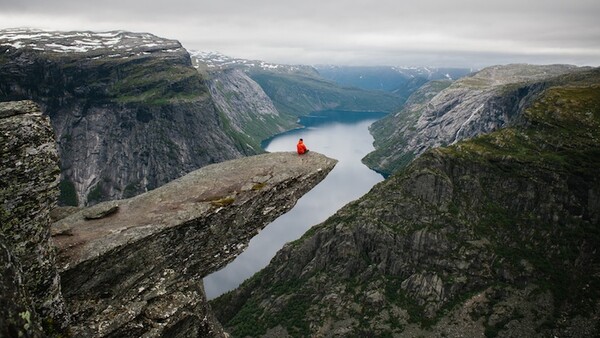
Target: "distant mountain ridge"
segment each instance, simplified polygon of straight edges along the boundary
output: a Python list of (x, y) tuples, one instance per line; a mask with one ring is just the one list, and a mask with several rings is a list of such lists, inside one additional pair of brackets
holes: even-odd
[(427, 85), (416, 91), (408, 101), (403, 110), (374, 123), (371, 127), (376, 150), (365, 157), (364, 162), (372, 168), (383, 173), (389, 174), (407, 165), (411, 160), (430, 148), (453, 144), (458, 141), (493, 131), (505, 126), (519, 116), (523, 108), (549, 85), (552, 78), (569, 73), (590, 69), (567, 65), (551, 65), (543, 66), (515, 64), (511, 65), (489, 67), (471, 75), (445, 85), (431, 85)]
[(428, 81), (435, 80), (449, 80), (453, 81), (465, 76), (474, 71), (473, 69), (465, 68), (446, 68), (424, 67), (405, 67), (383, 66), (347, 66), (319, 65), (315, 67), (320, 75), (343, 86), (347, 86), (359, 88), (367, 90), (380, 90), (392, 93), (400, 97), (406, 98), (413, 92)]
[(257, 82), (273, 102), (278, 111), (283, 114), (296, 117), (309, 114), (316, 111), (333, 110), (364, 111), (392, 112), (398, 110), (405, 100), (393, 94), (366, 90), (357, 88), (348, 88), (335, 83), (322, 77), (316, 69), (310, 66), (296, 65), (286, 65), (232, 58), (215, 52), (192, 52), (193, 65), (198, 69), (209, 73), (213, 70), (219, 70), (231, 68), (241, 69), (253, 80)]
[(191, 50), (190, 55), (192, 56), (193, 62), (195, 68), (201, 68), (205, 67), (211, 70), (216, 70), (230, 68), (240, 68), (248, 70), (275, 70), (279, 72), (294, 73), (303, 73), (315, 75), (319, 74), (313, 67), (305, 65), (293, 65), (277, 64), (259, 60), (250, 60), (232, 57), (223, 54), (218, 52), (204, 51), (197, 51)]
[[(38, 51), (61, 53), (86, 53), (93, 58), (95, 53), (99, 57), (127, 57), (145, 55), (157, 50), (167, 51), (175, 53), (184, 50), (177, 40), (164, 39), (148, 33), (136, 33), (119, 30), (104, 32), (80, 31), (63, 32), (59, 31), (49, 31), (36, 29), (17, 28), (0, 30), (0, 38), (5, 46), (9, 46), (16, 49), (30, 49)], [(107, 55), (105, 51), (112, 51), (112, 54)]]

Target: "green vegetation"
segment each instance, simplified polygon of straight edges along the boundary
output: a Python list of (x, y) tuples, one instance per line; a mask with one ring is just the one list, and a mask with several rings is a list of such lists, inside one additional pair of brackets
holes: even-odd
[[(600, 245), (600, 231), (595, 201), (600, 179), (600, 69), (557, 80), (537, 98), (510, 127), (444, 148), (428, 151), (410, 165), (373, 189), (369, 194), (343, 208), (322, 224), (312, 227), (304, 236), (287, 247), (284, 255), (275, 260), (257, 277), (242, 285), (239, 299), (232, 294), (218, 304), (244, 302), (244, 312), (232, 310), (227, 316), (235, 316), (235, 321), (224, 322), (235, 331), (241, 323), (253, 323), (251, 328), (235, 332), (240, 334), (259, 335), (280, 324), (295, 336), (309, 336), (327, 320), (354, 319), (354, 324), (347, 324), (355, 334), (377, 332), (377, 336), (400, 334), (406, 325), (418, 324), (424, 331), (444, 323), (441, 319), (470, 300), (466, 319), (483, 326), (486, 337), (502, 336), (510, 326), (530, 325), (543, 335), (563, 324), (564, 319), (593, 317), (600, 295), (600, 280), (595, 249)], [(401, 287), (409, 274), (431, 272), (442, 280), (444, 299), (416, 297)], [(383, 300), (370, 304), (365, 294), (373, 289), (383, 294)], [(337, 309), (333, 312), (322, 300), (324, 295), (335, 295)], [(541, 298), (551, 297), (552, 309), (541, 309)], [(377, 315), (384, 312), (389, 316), (383, 329)], [(523, 285), (536, 287), (522, 300)], [(396, 268), (400, 275), (388, 273)], [(385, 249), (379, 243), (391, 243)], [(428, 284), (422, 288), (426, 296)]]
[(87, 196), (87, 201), (88, 205), (91, 204), (102, 201), (103, 196), (102, 192), (102, 188), (100, 183), (97, 183), (89, 192)]
[(259, 190), (260, 190), (266, 186), (266, 184), (264, 183), (257, 183), (253, 185), (252, 190), (258, 191)]
[(293, 337), (310, 337), (310, 329), (305, 317), (310, 306), (311, 302), (310, 296), (306, 294), (295, 294), (288, 298), (284, 306), (277, 311), (271, 311), (267, 312), (264, 320), (266, 324), (265, 327), (269, 328), (281, 325), (286, 328), (288, 333)]
[(67, 180), (62, 180), (59, 184), (59, 192), (60, 190), (59, 198), (59, 204), (67, 206), (78, 206), (78, 200), (76, 190), (74, 185), (71, 181)]
[(226, 135), (228, 135), (232, 140), (237, 149), (248, 155), (258, 154), (264, 152), (260, 146), (258, 139), (253, 139), (247, 135), (238, 131), (233, 128), (229, 119), (219, 108), (217, 110), (220, 120), (222, 124), (222, 128)]
[(131, 182), (125, 186), (123, 193), (123, 198), (130, 198), (136, 196), (140, 191), (142, 187), (141, 186), (141, 182), (137, 181), (133, 182)]
[(425, 84), (411, 95), (400, 112), (393, 114), (373, 123), (370, 130), (374, 137), (374, 142), (375, 150), (363, 158), (363, 162), (368, 166), (386, 175), (390, 175), (393, 172), (407, 166), (415, 157), (414, 152), (406, 152), (397, 154), (396, 150), (401, 148), (406, 145), (407, 136), (416, 133), (415, 125), (422, 114), (426, 104), (436, 95), (451, 85), (451, 81), (440, 81), (431, 81)]
[(278, 116), (272, 116), (270, 115), (262, 116), (244, 122), (242, 126), (243, 131), (254, 140), (265, 140), (281, 132), (282, 128), (286, 130), (292, 129), (292, 128), (297, 126), (296, 122), (297, 118), (285, 114), (281, 114)]
[(202, 83), (200, 76), (194, 68), (181, 64), (169, 64), (161, 59), (156, 59), (152, 60), (148, 60), (144, 63), (122, 62), (119, 68), (118, 80), (110, 85), (108, 94), (120, 103), (141, 103), (158, 106), (179, 102), (188, 102), (200, 100), (207, 95), (207, 89)]
[(227, 325), (235, 329), (231, 332), (235, 337), (244, 337), (248, 336), (252, 337), (256, 337), (266, 333), (266, 328), (259, 320), (264, 311), (255, 300), (250, 300), (243, 305), (243, 306), (237, 313), (235, 317), (228, 322)]
[(422, 306), (418, 305), (416, 301), (405, 294), (405, 293), (401, 288), (401, 284), (404, 279), (398, 276), (387, 276), (386, 280), (385, 289), (385, 294), (387, 301), (400, 307), (406, 310), (410, 317), (410, 322), (414, 322), (427, 323), (427, 320), (422, 316), (423, 310), (424, 310)]
[(213, 200), (210, 202), (212, 206), (217, 207), (223, 207), (228, 206), (234, 203), (235, 199), (232, 197), (223, 197), (225, 198), (221, 198)]
[[(557, 194), (569, 194), (576, 200), (587, 201), (587, 190), (583, 188), (598, 181), (598, 169), (600, 165), (600, 83), (581, 86), (556, 86), (547, 90), (525, 113), (526, 123), (508, 128), (439, 150), (444, 154), (486, 167), (495, 175), (494, 181), (521, 182), (522, 189), (539, 184), (553, 186)], [(545, 203), (534, 198), (545, 200), (545, 196), (530, 196), (534, 208), (525, 212), (516, 212), (514, 206), (516, 196), (503, 196), (490, 189), (478, 214), (482, 215), (480, 221), (474, 224), (474, 229), (480, 236), (490, 239), (494, 244), (494, 252), (518, 274), (521, 261), (527, 261), (541, 274), (536, 283), (542, 286), (542, 290), (551, 290), (555, 301), (555, 316), (565, 309), (566, 303), (587, 305), (570, 308), (571, 315), (586, 315), (592, 311), (594, 302), (589, 299), (598, 299), (600, 294), (592, 292), (584, 286), (598, 283), (598, 279), (572, 266), (580, 258), (581, 252), (576, 243), (591, 243), (600, 244), (600, 229), (591, 222), (586, 206), (567, 205), (567, 208), (581, 208), (583, 215), (571, 214), (566, 210), (552, 209), (553, 215), (539, 207)], [(500, 323), (486, 328), (486, 335), (493, 338), (504, 325)], [(522, 190), (514, 194), (523, 194)], [(566, 187), (561, 182), (568, 182)]]
[(390, 112), (398, 110), (405, 100), (388, 93), (375, 91), (367, 91), (354, 88), (346, 88), (340, 87), (332, 82), (323, 79), (318, 76), (301, 73), (283, 73), (279, 72), (254, 70), (249, 74), (252, 79), (257, 82), (271, 99), (280, 112), (296, 116), (305, 115), (315, 111), (332, 110), (330, 109), (353, 111), (371, 111)]

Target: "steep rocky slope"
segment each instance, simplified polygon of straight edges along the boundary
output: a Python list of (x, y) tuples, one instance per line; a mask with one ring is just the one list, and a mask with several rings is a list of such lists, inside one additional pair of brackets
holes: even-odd
[(58, 249), (58, 263), (62, 280), (63, 293), (73, 317), (72, 334), (78, 337), (139, 337), (144, 336), (187, 337), (221, 336), (220, 325), (214, 319), (205, 299), (202, 278), (220, 268), (239, 254), (257, 232), (296, 203), (297, 199), (322, 180), (337, 162), (315, 152), (300, 157), (295, 153), (273, 153), (248, 157), (206, 166), (152, 191), (127, 200), (105, 202), (83, 210), (59, 221), (52, 226), (53, 239)]
[(226, 115), (232, 128), (241, 134), (248, 135), (247, 142), (257, 153), (262, 151), (260, 145), (261, 141), (297, 126), (295, 118), (280, 114), (270, 99), (258, 84), (254, 81), (241, 69), (234, 67), (222, 67), (218, 69), (210, 69), (206, 71), (207, 82), (213, 100), (220, 111)]
[(346, 336), (521, 337), (597, 337), (600, 332), (600, 175), (600, 69), (563, 75), (559, 81), (548, 85), (522, 107), (510, 127), (446, 147), (427, 151), (408, 166), (378, 185), (364, 197), (348, 205), (321, 225), (316, 226), (299, 240), (284, 247), (266, 268), (236, 290), (217, 299), (212, 305), (225, 328), (236, 336)]
[(283, 114), (295, 117), (305, 115), (317, 111), (331, 110), (354, 111), (368, 111), (389, 112), (397, 110), (405, 100), (389, 93), (344, 87), (337, 84), (320, 76), (316, 69), (310, 66), (273, 64), (262, 61), (256, 61), (232, 58), (218, 53), (197, 52), (193, 54), (196, 64), (201, 68), (212, 70), (231, 68), (237, 68), (246, 72), (250, 78), (258, 83), (273, 102), (278, 111)]
[(50, 234), (50, 209), (55, 206), (58, 193), (58, 176), (59, 172), (56, 145), (48, 117), (42, 115), (40, 108), (31, 101), (0, 102), (0, 219), (0, 265), (2, 273), (0, 277), (0, 337), (44, 337), (42, 326), (46, 333), (60, 331), (66, 327), (69, 321), (61, 292), (59, 275), (55, 263), (55, 252), (49, 242)]
[(257, 152), (236, 130), (227, 127), (227, 118), (216, 110), (203, 79), (193, 67), (188, 53), (178, 41), (160, 38), (150, 34), (118, 31), (101, 33), (85, 32), (54, 32), (23, 30), (1, 30), (0, 38), (0, 101), (30, 99), (41, 105), (43, 112), (49, 116), (57, 136), (62, 173), (61, 196), (63, 203), (85, 205), (103, 200), (127, 197), (155, 188), (190, 171), (209, 164)]
[(364, 162), (370, 167), (385, 174), (389, 174), (409, 163), (413, 159), (432, 147), (454, 144), (458, 141), (496, 130), (509, 124), (541, 92), (546, 88), (551, 79), (562, 74), (577, 71), (577, 67), (565, 65), (538, 66), (530, 65), (509, 65), (489, 67), (469, 76), (456, 81), (449, 86), (442, 86), (438, 83), (433, 85), (429, 84), (415, 93), (403, 110), (377, 122), (370, 128), (375, 140), (374, 145), (377, 150), (365, 157)]

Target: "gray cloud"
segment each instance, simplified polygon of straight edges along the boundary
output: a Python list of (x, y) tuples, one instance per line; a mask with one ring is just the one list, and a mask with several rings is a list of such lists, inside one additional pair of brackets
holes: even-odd
[(383, 0), (310, 0), (294, 1), (272, 0), (249, 1), (229, 0), (172, 1), (109, 0), (93, 3), (68, 0), (28, 0), (14, 1), (0, 0), (0, 21), (4, 28), (22, 26), (59, 30), (115, 30), (146, 31), (164, 37), (178, 39), (189, 49), (204, 50), (215, 50), (237, 57), (254, 58), (283, 63), (338, 63), (358, 65), (419, 65), (480, 67), (493, 64), (518, 62), (539, 63), (572, 63), (582, 65), (600, 65), (600, 1), (594, 0), (529, 0), (482, 1), (476, 0), (421, 0), (414, 2)]

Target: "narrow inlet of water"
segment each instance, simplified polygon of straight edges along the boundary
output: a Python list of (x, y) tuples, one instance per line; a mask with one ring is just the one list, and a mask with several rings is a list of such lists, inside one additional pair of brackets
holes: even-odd
[(382, 176), (364, 165), (361, 160), (365, 155), (374, 150), (372, 144), (374, 140), (367, 129), (371, 124), (385, 115), (381, 113), (332, 111), (312, 114), (300, 119), (300, 123), (306, 127), (280, 134), (262, 143), (267, 152), (294, 151), (298, 138), (303, 138), (308, 149), (338, 160), (339, 162), (323, 181), (302, 197), (292, 209), (268, 225), (251, 240), (246, 250), (224, 268), (204, 278), (205, 291), (208, 299), (212, 299), (239, 286), (243, 281), (265, 267), (283, 245), (299, 238), (314, 225), (321, 223), (349, 202), (360, 197), (370, 190), (372, 186), (383, 180)]

